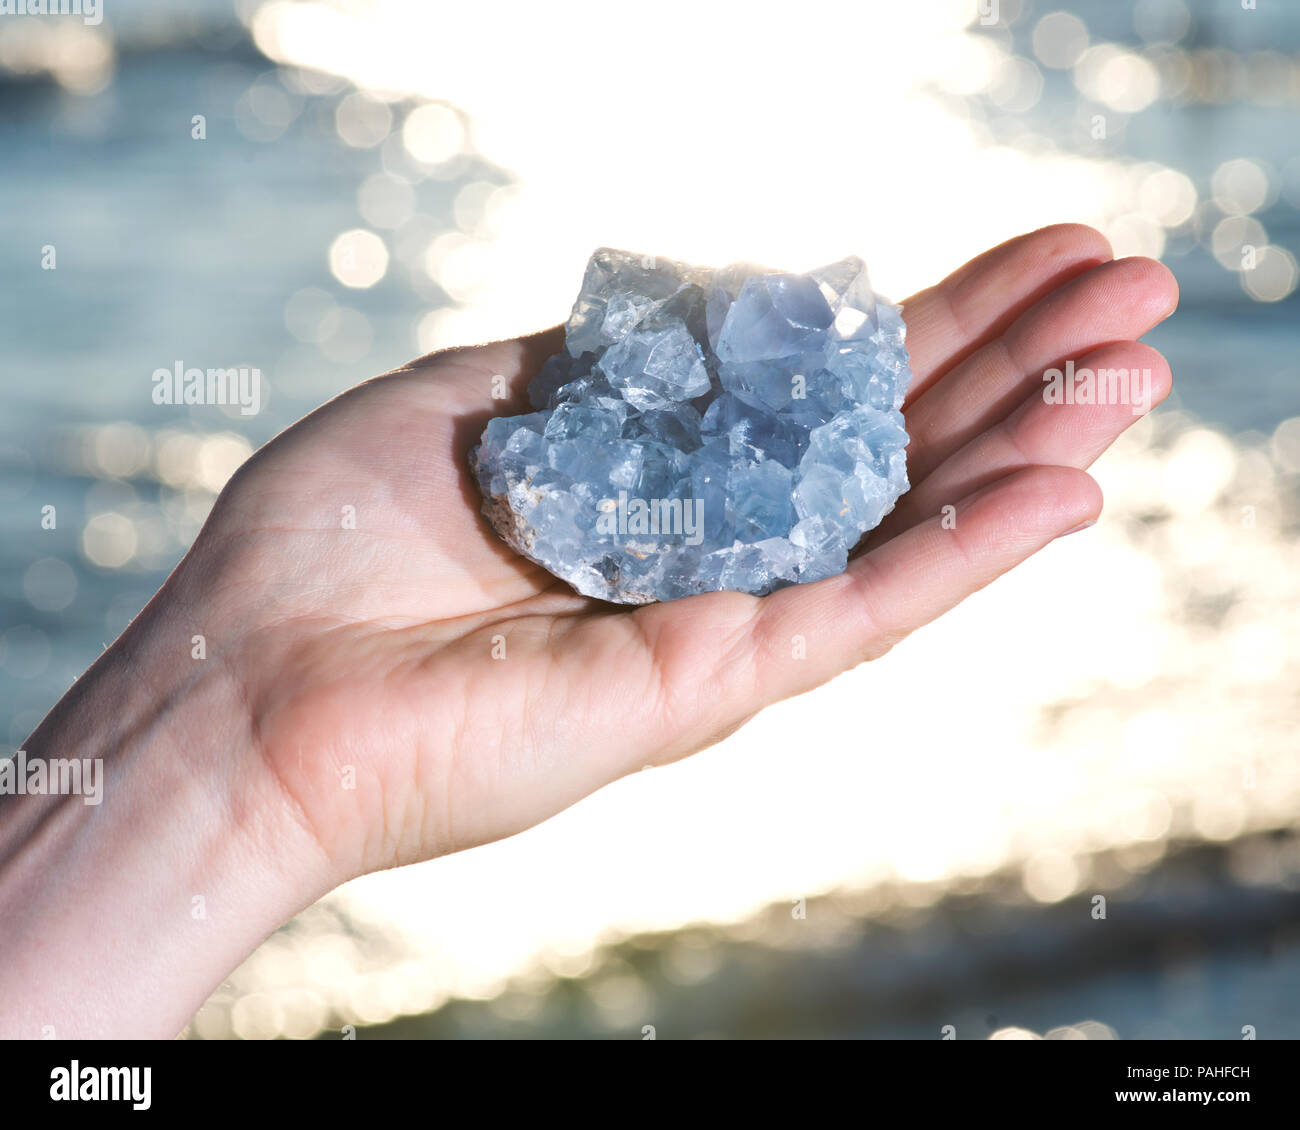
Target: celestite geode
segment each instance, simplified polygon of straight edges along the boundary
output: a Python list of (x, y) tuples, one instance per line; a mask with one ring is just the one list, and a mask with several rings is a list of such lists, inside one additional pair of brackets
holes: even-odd
[(762, 595), (789, 584), (820, 580), (845, 570), (849, 549), (887, 514), (907, 487), (902, 403), (911, 378), (900, 310), (873, 293), (863, 261), (854, 256), (800, 276), (739, 263), (715, 270), (604, 248), (594, 252), (566, 328), (566, 350), (548, 360), (529, 386), (533, 414), (492, 419), (470, 457), (489, 521), (508, 545), (589, 596), (634, 605), (724, 589)]

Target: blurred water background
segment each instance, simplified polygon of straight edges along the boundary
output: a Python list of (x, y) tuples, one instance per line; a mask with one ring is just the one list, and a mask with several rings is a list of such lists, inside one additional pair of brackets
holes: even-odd
[[(257, 445), (331, 394), (430, 349), (549, 326), (565, 316), (589, 250), (604, 243), (714, 264), (742, 258), (798, 269), (861, 252), (879, 290), (900, 299), (1001, 238), (1060, 219), (1097, 224), (1121, 253), (1160, 256), (1179, 276), (1182, 309), (1148, 338), (1172, 360), (1177, 392), (1096, 466), (1108, 503), (1099, 527), (1050, 549), (884, 659), (774, 710), (696, 760), (632, 777), (515, 840), (347, 885), (270, 938), (194, 1018), (192, 1037), (308, 1037), (359, 1024), (375, 1035), (822, 1035), (1094, 1038), (1300, 1036), (1300, 764), (1297, 760), (1299, 387), (1296, 250), (1300, 245), (1300, 7), (1207, 0), (767, 4), (557, 5), (391, 0), (105, 0), (101, 24), (70, 16), (0, 17), (0, 373), (0, 732), (11, 751), (152, 593), (192, 539), (225, 479)], [(260, 368), (262, 411), (153, 404), (151, 373), (175, 366)]]

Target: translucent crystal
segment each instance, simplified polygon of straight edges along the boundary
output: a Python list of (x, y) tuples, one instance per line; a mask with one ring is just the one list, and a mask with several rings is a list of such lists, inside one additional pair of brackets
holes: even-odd
[(566, 351), (548, 360), (528, 388), (534, 413), (491, 420), (470, 457), (489, 521), (508, 544), (588, 596), (634, 605), (724, 589), (762, 595), (789, 584), (821, 580), (845, 570), (850, 549), (891, 510), (908, 485), (902, 403), (911, 379), (900, 310), (873, 293), (863, 261), (854, 256), (800, 276), (742, 264), (712, 270), (605, 248), (594, 252), (566, 328)]

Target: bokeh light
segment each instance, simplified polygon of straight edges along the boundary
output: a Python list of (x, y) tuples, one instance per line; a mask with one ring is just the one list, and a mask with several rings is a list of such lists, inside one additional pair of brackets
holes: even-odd
[(1034, 54), (1045, 66), (1058, 69), (1072, 68), (1089, 45), (1089, 34), (1085, 22), (1076, 14), (1064, 10), (1045, 14), (1034, 27), (1032, 42)]
[(345, 286), (360, 289), (372, 287), (386, 274), (389, 258), (388, 251), (382, 239), (374, 233), (363, 229), (353, 229), (339, 235), (330, 246), (329, 253), (330, 270), (336, 279)]

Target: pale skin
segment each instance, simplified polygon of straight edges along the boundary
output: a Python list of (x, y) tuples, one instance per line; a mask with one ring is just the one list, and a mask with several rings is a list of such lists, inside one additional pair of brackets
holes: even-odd
[[(1068, 358), (1091, 367), (1151, 368), (1154, 404), (1170, 391), (1168, 364), (1138, 338), (1175, 309), (1178, 288), (1167, 269), (1150, 259), (1113, 260), (1104, 238), (1087, 227), (1061, 224), (1002, 244), (903, 304), (915, 379), (906, 407), (912, 489), (841, 576), (759, 597), (723, 592), (630, 610), (585, 598), (504, 547), (482, 520), (465, 453), (490, 416), (528, 411), (524, 388), (544, 357), (562, 347), (561, 331), (435, 354), (356, 387), (312, 413), (259, 451), (229, 482), (195, 544), (145, 611), (59, 702), (24, 746), (30, 757), (104, 758), (104, 803), (85, 807), (80, 797), (5, 797), (0, 810), (0, 1036), (173, 1037), (234, 967), (272, 930), (338, 884), (369, 871), (416, 862), (516, 834), (629, 772), (682, 758), (721, 739), (770, 703), (808, 690), (888, 649), (1057, 538), (1097, 519), (1103, 500), (1086, 469), (1135, 418), (1129, 406), (1047, 405), (1041, 373)], [(514, 399), (493, 399), (494, 375), (507, 376)]]

